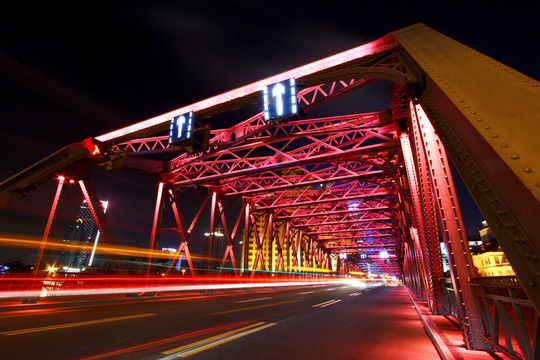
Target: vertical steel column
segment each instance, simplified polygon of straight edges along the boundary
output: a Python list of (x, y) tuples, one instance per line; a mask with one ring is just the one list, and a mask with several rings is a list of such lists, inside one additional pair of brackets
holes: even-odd
[[(443, 288), (440, 279), (444, 277), (442, 265), (442, 257), (441, 253), (439, 229), (433, 185), (432, 185), (430, 168), (424, 147), (417, 121), (411, 121), (411, 127), (414, 146), (414, 155), (416, 159), (417, 171), (419, 182), (419, 187), (421, 191), (423, 223), (423, 227), (425, 238), (425, 250), (427, 254), (427, 264), (430, 276), (429, 279), (434, 301), (432, 312), (439, 314), (444, 314)], [(416, 119), (414, 112), (414, 105), (409, 100), (409, 107), (412, 118)]]
[(469, 349), (487, 349), (490, 347), (482, 340), (482, 329), (479, 317), (475, 306), (473, 294), (468, 282), (469, 277), (476, 275), (474, 269), (470, 266), (472, 262), (468, 246), (468, 242), (461, 215), (444, 147), (420, 105), (415, 105), (412, 122), (417, 122), (425, 149), (431, 173), (431, 179), (437, 200), (438, 215), (440, 219), (446, 246), (448, 250), (450, 263), (454, 277), (464, 332), (465, 343)]
[(213, 261), (212, 255), (214, 244), (214, 237), (215, 233), (216, 221), (217, 220), (215, 215), (217, 206), (217, 192), (211, 189), (212, 193), (211, 197), (210, 214), (210, 226), (208, 240), (208, 250), (206, 255), (208, 256), (207, 263), (207, 271), (210, 272)]
[(242, 270), (241, 268), (242, 273), (249, 269), (249, 254), (250, 222), (250, 205), (246, 199), (243, 199), (244, 205), (244, 225), (243, 248), (243, 253)]
[(413, 245), (412, 247), (407, 241), (405, 244), (405, 251), (406, 267), (408, 275), (408, 281), (410, 285), (413, 289), (416, 294), (420, 294), (422, 285), (421, 283), (418, 269), (418, 265), (416, 257), (416, 252)]
[(299, 230), (293, 231), (290, 228), (290, 235), (289, 239), (290, 243), (291, 265), (291, 266), (288, 271), (293, 271), (295, 268), (297, 272), (299, 268), (298, 255), (298, 242), (297, 244), (298, 234)]
[(45, 246), (48, 239), (54, 232), (56, 228), (57, 219), (56, 215), (58, 206), (61, 202), (62, 194), (63, 187), (66, 179), (62, 176), (58, 176), (58, 183), (56, 192), (51, 208), (48, 219), (36, 259), (33, 271), (33, 275), (37, 275), (41, 264), (41, 261)]
[(313, 259), (314, 257), (314, 251), (313, 244), (313, 240), (310, 236), (309, 240), (308, 255), (307, 257), (308, 265), (312, 270), (314, 267)]
[(276, 254), (275, 267), (275, 271), (285, 271), (284, 267), (283, 250), (285, 236), (286, 226), (283, 224), (278, 225), (277, 223), (273, 223), (275, 224), (275, 230), (277, 233), (277, 237), (274, 237), (274, 241), (276, 241)]
[(426, 249), (426, 241), (425, 237), (426, 233), (424, 223), (422, 200), (420, 188), (418, 182), (418, 177), (416, 171), (408, 134), (402, 134), (400, 137), (401, 146), (407, 175), (410, 193), (412, 198), (413, 216), (413, 220), (416, 228), (410, 227), (411, 236), (418, 254), (422, 271), (422, 278), (426, 292), (428, 303), (431, 310), (436, 313), (436, 309), (433, 286), (434, 282), (429, 280), (432, 276), (427, 263), (429, 260), (425, 253)]
[(302, 262), (303, 254), (303, 230), (301, 229), (300, 228), (297, 234), (296, 249), (297, 251), (296, 256), (298, 271), (302, 273), (303, 261)]
[(273, 218), (274, 216), (272, 211), (268, 215), (269, 219), (268, 228), (266, 232), (265, 233), (268, 237), (268, 270), (272, 272), (274, 272), (275, 269), (273, 259), (274, 234), (274, 223)]
[(149, 246), (149, 250), (147, 259), (147, 263), (146, 276), (149, 276), (151, 268), (152, 262), (152, 257), (156, 240), (158, 228), (160, 222), (162, 210), (162, 198), (164, 183), (160, 182), (158, 186), (158, 190), (157, 195), (153, 220), (151, 235)]
[[(403, 194), (398, 193), (399, 205), (399, 209), (398, 211), (401, 216), (400, 226), (402, 238), (410, 241), (411, 250), (414, 255), (415, 273), (415, 278), (417, 287), (415, 292), (417, 296), (423, 300), (429, 299), (429, 290), (426, 273), (426, 268), (424, 262), (423, 254), (420, 241), (417, 236), (415, 239), (413, 236), (414, 232), (412, 232), (414, 220), (414, 207), (404, 198)], [(413, 221), (410, 218), (412, 213)]]
[(285, 271), (290, 272), (291, 272), (291, 258), (292, 254), (291, 239), (291, 234), (290, 223), (288, 220), (285, 224), (285, 233), (284, 238), (285, 236), (284, 242), (286, 249), (286, 253), (287, 261), (285, 269)]

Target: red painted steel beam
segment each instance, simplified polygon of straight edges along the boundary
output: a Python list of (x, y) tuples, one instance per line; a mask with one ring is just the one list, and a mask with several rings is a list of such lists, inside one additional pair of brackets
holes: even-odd
[(50, 237), (54, 234), (56, 227), (58, 215), (58, 206), (62, 201), (62, 193), (63, 187), (65, 183), (65, 178), (62, 176), (58, 178), (58, 183), (57, 188), (51, 207), (45, 229), (35, 262), (33, 270), (33, 275), (37, 275), (40, 270), (42, 257), (47, 242)]
[[(394, 36), (390, 34), (378, 40), (341, 53), (268, 78), (181, 108), (115, 131), (95, 137), (101, 142), (114, 142), (118, 143), (129, 139), (167, 130), (169, 121), (176, 116), (192, 111), (202, 118), (218, 113), (237, 108), (250, 103), (258, 97), (265, 85), (289, 79), (293, 77), (300, 81), (308, 80), (311, 75), (317, 83), (326, 82), (321, 80), (326, 72), (330, 73), (335, 69), (339, 69), (346, 64), (350, 66), (351, 61), (358, 61), (360, 65), (363, 59), (369, 58), (370, 55), (381, 54), (396, 47)], [(384, 73), (373, 73), (372, 77), (385, 77)]]
[(386, 215), (389, 213), (390, 207), (386, 205), (378, 203), (376, 207), (371, 207), (361, 208), (353, 210), (341, 210), (333, 211), (315, 212), (311, 211), (307, 213), (286, 215), (281, 215), (276, 217), (276, 219), (283, 220), (308, 218), (326, 216), (330, 216), (344, 214), (360, 213), (371, 214), (377, 214)]
[[(366, 181), (372, 179), (379, 178), (386, 175), (384, 171), (361, 172), (357, 174), (345, 176), (340, 176), (318, 179), (316, 180), (296, 182), (285, 185), (277, 185), (279, 186), (272, 185), (272, 190), (273, 192), (286, 190), (308, 186), (338, 182), (361, 181)], [(247, 185), (252, 185), (254, 184), (261, 187), (257, 189), (252, 189), (244, 190), (246, 185), (242, 187), (239, 186), (240, 190), (236, 190), (234, 184), (227, 183), (221, 185), (226, 191), (229, 190), (229, 192), (225, 192), (222, 196), (252, 196), (264, 192), (268, 192), (268, 188), (260, 185), (256, 183), (259, 179), (251, 177), (250, 179), (252, 183)]]
[(161, 223), (161, 218), (163, 206), (163, 194), (164, 182), (159, 182), (155, 206), (152, 226), (147, 263), (146, 276), (149, 276), (152, 264), (152, 255), (158, 234), (158, 229)]
[(390, 227), (393, 223), (393, 220), (389, 217), (386, 217), (378, 219), (360, 219), (350, 220), (334, 221), (332, 222), (324, 220), (316, 223), (310, 222), (311, 218), (308, 222), (294, 225), (297, 228), (307, 227), (324, 226), (338, 225), (345, 224), (345, 225), (352, 224), (356, 224), (368, 222), (373, 223), (383, 222)]
[(299, 207), (310, 206), (320, 204), (324, 204), (336, 202), (345, 202), (349, 200), (368, 199), (385, 199), (392, 195), (385, 193), (380, 194), (360, 195), (339, 198), (333, 198), (321, 199), (313, 201), (307, 201), (291, 203), (280, 204), (264, 206), (255, 207), (253, 211), (265, 211), (278, 209), (282, 208), (293, 207)]

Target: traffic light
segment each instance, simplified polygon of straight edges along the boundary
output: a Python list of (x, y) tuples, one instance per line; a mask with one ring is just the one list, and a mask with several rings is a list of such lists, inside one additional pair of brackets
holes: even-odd
[(102, 152), (103, 143), (99, 141), (94, 138), (86, 138), (88, 139), (84, 139), (82, 143), (84, 147), (88, 149), (90, 154), (90, 156), (97, 156), (101, 154)]

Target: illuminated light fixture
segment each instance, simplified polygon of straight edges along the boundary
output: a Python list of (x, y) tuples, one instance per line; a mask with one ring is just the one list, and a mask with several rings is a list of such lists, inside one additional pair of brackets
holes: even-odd
[(380, 257), (380, 258), (385, 259), (389, 257), (389, 255), (387, 251), (382, 251), (379, 253)]
[(65, 177), (63, 176), (58, 176), (58, 180), (65, 180)]
[(353, 211), (357, 210), (360, 204), (358, 200), (351, 200), (347, 201), (347, 207), (349, 211)]
[(84, 271), (84, 269), (75, 268), (66, 266), (64, 266), (63, 269), (66, 273), (81, 273), (79, 272)]
[(169, 144), (177, 143), (186, 140), (190, 139), (192, 137), (193, 123), (193, 112), (191, 111), (189, 112), (172, 118), (170, 125), (169, 134)]
[[(217, 237), (222, 237), (225, 235), (222, 233), (218, 232), (214, 232), (213, 235)], [(203, 235), (207, 236), (210, 236), (210, 233), (206, 233)]]
[(265, 86), (263, 89), (264, 119), (267, 121), (280, 118), (297, 115), (298, 111), (296, 88), (296, 82), (294, 78)]

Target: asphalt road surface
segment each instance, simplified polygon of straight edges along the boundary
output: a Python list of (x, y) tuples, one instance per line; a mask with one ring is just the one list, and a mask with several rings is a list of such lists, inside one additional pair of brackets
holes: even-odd
[(0, 308), (0, 359), (52, 359), (56, 360), (73, 359), (234, 359), (440, 359), (404, 289), (400, 287), (382, 287), (362, 289), (344, 285), (330, 286), (297, 288), (285, 290), (262, 290), (245, 293), (221, 294), (217, 293), (145, 298), (130, 298), (73, 302)]

